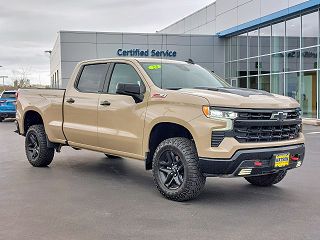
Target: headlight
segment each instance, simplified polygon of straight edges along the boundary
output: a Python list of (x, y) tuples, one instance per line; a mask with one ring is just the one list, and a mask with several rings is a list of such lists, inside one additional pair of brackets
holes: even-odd
[(212, 107), (207, 106), (203, 106), (202, 110), (203, 110), (204, 115), (209, 118), (213, 118), (228, 119), (235, 119), (238, 115), (237, 113), (232, 111), (222, 110), (215, 109)]

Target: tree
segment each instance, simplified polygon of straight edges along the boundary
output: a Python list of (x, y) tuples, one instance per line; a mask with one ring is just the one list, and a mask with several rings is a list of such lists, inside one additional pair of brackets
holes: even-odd
[(14, 70), (12, 71), (13, 77), (12, 77), (15, 89), (16, 88), (27, 88), (31, 87), (30, 80), (28, 77), (30, 74), (30, 67), (22, 67), (18, 70)]

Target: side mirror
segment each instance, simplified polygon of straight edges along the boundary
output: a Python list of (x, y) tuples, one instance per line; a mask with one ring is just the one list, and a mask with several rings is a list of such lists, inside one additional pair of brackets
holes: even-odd
[(118, 83), (117, 86), (116, 90), (116, 94), (126, 95), (129, 96), (133, 97), (136, 103), (141, 102), (142, 102), (143, 98), (140, 85), (136, 84), (126, 83)]

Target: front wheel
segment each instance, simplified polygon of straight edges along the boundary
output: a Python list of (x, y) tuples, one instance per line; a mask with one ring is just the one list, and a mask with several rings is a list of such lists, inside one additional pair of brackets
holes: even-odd
[(153, 177), (156, 186), (162, 195), (171, 200), (178, 201), (187, 201), (196, 198), (201, 192), (204, 187), (206, 179), (201, 172), (198, 163), (198, 155), (194, 144), (191, 140), (184, 138), (178, 137), (176, 138), (169, 138), (160, 143), (154, 154), (153, 161)]
[(52, 161), (54, 156), (54, 148), (48, 148), (47, 143), (47, 138), (44, 127), (43, 125), (33, 125), (28, 129), (25, 140), (25, 148), (27, 157), (30, 164), (35, 167), (45, 167), (49, 165)]
[(273, 185), (278, 183), (283, 180), (286, 175), (287, 171), (285, 170), (275, 173), (266, 175), (258, 176), (248, 177), (244, 178), (250, 183), (256, 186), (261, 186), (265, 187)]

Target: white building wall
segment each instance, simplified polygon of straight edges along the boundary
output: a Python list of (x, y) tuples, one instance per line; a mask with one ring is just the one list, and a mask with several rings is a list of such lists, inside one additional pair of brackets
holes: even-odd
[(158, 32), (161, 33), (190, 34), (205, 34), (214, 35), (219, 32), (227, 29), (256, 19), (304, 2), (307, 0), (217, 0), (217, 1), (188, 16), (169, 26)]

